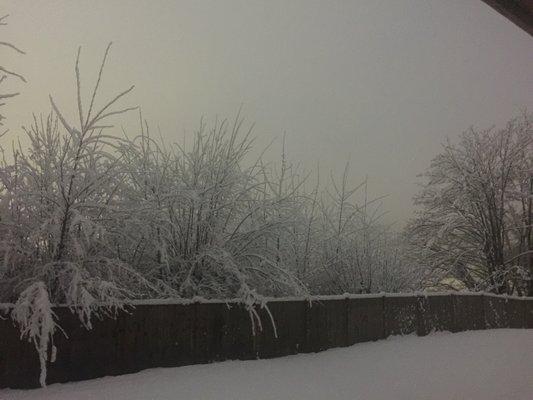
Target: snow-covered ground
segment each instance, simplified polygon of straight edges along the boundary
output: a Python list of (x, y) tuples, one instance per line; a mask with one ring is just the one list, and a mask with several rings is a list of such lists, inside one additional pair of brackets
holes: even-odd
[(281, 400), (372, 399), (401, 400), (429, 399), (456, 400), (486, 400), (490, 399), (525, 400), (533, 399), (533, 330), (514, 330), (508, 329), (458, 333), (439, 333), (424, 337), (408, 336), (391, 338), (380, 342), (358, 344), (349, 348), (335, 349), (320, 353), (300, 355), (268, 360), (248, 361), (231, 361), (205, 365), (149, 370), (134, 374), (75, 383), (51, 385), (47, 388), (27, 391), (0, 390), (0, 400), (85, 400), (89, 399), (114, 400), (189, 400), (194, 399), (241, 400), (272, 399)]

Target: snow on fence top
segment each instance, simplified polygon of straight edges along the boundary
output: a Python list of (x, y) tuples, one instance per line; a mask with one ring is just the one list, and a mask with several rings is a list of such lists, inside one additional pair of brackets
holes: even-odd
[[(485, 296), (505, 299), (526, 300), (533, 300), (533, 297), (524, 296), (500, 295), (488, 292), (448, 291), (441, 291), (437, 292), (423, 292), (401, 293), (385, 293), (385, 292), (366, 294), (353, 294), (347, 293), (340, 295), (293, 296), (277, 297), (261, 297), (253, 304), (262, 304), (274, 302), (299, 301), (304, 301), (315, 302), (331, 300), (358, 299), (388, 297), (417, 297), (448, 296), (452, 295), (459, 296)], [(246, 302), (241, 298), (219, 299), (208, 299), (200, 296), (196, 296), (188, 299), (180, 298), (146, 299), (136, 300), (125, 300), (124, 304), (133, 306), (152, 305), (178, 305), (201, 304), (242, 304)], [(0, 309), (8, 310), (15, 305), (11, 303), (0, 303)], [(68, 307), (67, 305), (59, 304), (54, 307)], [(99, 303), (103, 306), (108, 305), (105, 303)]]

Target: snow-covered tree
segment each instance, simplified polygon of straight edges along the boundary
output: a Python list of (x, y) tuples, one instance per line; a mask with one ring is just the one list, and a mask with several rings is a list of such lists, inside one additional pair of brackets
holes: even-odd
[(154, 274), (171, 286), (181, 296), (188, 297), (196, 295), (221, 298), (248, 295), (255, 293), (275, 295), (299, 292), (302, 288), (285, 267), (277, 264), (275, 249), (262, 245), (285, 225), (278, 213), (284, 202), (267, 194), (263, 188), (271, 183), (259, 161), (247, 167), (243, 161), (253, 143), (249, 132), (241, 136), (242, 119), (237, 117), (232, 125), (228, 121), (216, 122), (210, 129), (202, 123), (189, 149), (176, 145), (171, 146), (150, 137), (146, 123), (142, 127), (141, 134), (120, 148), (123, 168), (128, 173), (124, 189), (121, 193), (133, 217), (125, 221), (125, 230), (130, 233), (130, 240), (120, 252), (129, 255), (126, 262), (144, 269), (143, 273)]
[(423, 176), (427, 181), (414, 201), (420, 208), (415, 219), (411, 222), (407, 232), (416, 255), (413, 261), (427, 268), (427, 285), (451, 285), (476, 290), (487, 290), (499, 293), (514, 293), (525, 294), (527, 283), (531, 278), (531, 182), (533, 171), (533, 144), (532, 115), (525, 115), (511, 120), (504, 129), (470, 130), (464, 133), (457, 144), (449, 142), (443, 147), (443, 151), (433, 160), (429, 169)]
[(107, 54), (107, 50), (90, 101), (84, 112), (80, 82), (79, 53), (76, 64), (78, 119), (76, 123), (68, 122), (50, 96), (53, 112), (46, 118), (34, 118), (32, 125), (24, 130), (30, 143), (27, 151), (19, 145), (13, 147), (10, 157), (2, 160), (0, 173), (0, 301), (16, 303), (11, 316), (21, 325), (22, 333), (35, 342), (40, 355), (44, 371), (47, 354), (46, 343), (56, 328), (50, 304), (67, 304), (86, 326), (91, 327), (91, 313), (112, 312), (121, 307), (124, 299), (131, 298), (137, 289), (148, 287), (146, 279), (120, 260), (108, 246), (108, 241), (116, 231), (110, 229), (120, 215), (115, 192), (120, 186), (123, 178), (114, 149), (121, 142), (105, 132), (111, 127), (105, 123), (111, 116), (124, 113), (130, 109), (113, 109), (117, 102), (134, 87), (124, 91), (99, 108), (95, 108), (96, 99)]
[(320, 270), (313, 283), (319, 293), (372, 293), (384, 291), (394, 292), (411, 290), (415, 284), (415, 280), (403, 257), (403, 244), (391, 228), (381, 221), (384, 213), (381, 209), (380, 198), (368, 199), (367, 179), (357, 186), (352, 188), (348, 187), (348, 165), (344, 172), (339, 182), (332, 177), (330, 188), (321, 199), (317, 230), (320, 241), (317, 245), (320, 250), (319, 256)]

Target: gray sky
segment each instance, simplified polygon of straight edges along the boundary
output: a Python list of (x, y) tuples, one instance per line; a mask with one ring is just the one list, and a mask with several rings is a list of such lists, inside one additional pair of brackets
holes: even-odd
[[(73, 66), (78, 45), (82, 45), (82, 77), (86, 89), (93, 85), (99, 60), (108, 41), (114, 42), (104, 81), (108, 95), (135, 84), (137, 88), (126, 104), (142, 105), (144, 116), (154, 125), (159, 125), (166, 139), (179, 141), (198, 126), (200, 117), (233, 116), (242, 104), (245, 119), (255, 122), (259, 147), (287, 133), (286, 148), (291, 160), (312, 168), (319, 160), (322, 171), (340, 171), (349, 158), (353, 183), (369, 175), (371, 192), (376, 195), (388, 194), (383, 207), (390, 210), (389, 220), (403, 221), (412, 213), (411, 197), (416, 191), (416, 175), (426, 168), (447, 136), (453, 137), (472, 125), (483, 127), (502, 123), (525, 108), (533, 110), (533, 38), (479, 0), (250, 1), (155, 1), (111, 0), (69, 1), (1, 0), (0, 13), (12, 15), (0, 35), (28, 52), (23, 56), (1, 49), (0, 64), (16, 69), (28, 79), (27, 85), (15, 85), (23, 93), (5, 107), (11, 136), (3, 141), (16, 137), (33, 112), (47, 112), (50, 92), (69, 115), (75, 111)], [(272, 152), (279, 152), (280, 139)]]

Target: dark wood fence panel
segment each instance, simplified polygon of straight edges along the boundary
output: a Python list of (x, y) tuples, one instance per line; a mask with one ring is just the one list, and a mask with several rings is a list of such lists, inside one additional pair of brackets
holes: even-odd
[(20, 331), (12, 323), (8, 316), (5, 316), (0, 312), (3, 319), (0, 319), (0, 388), (5, 387), (38, 387), (40, 369), (37, 354), (33, 345), (29, 342), (20, 340)]
[(226, 306), (224, 314), (224, 323), (222, 335), (222, 346), (223, 356), (225, 360), (231, 359), (240, 360), (250, 360), (256, 358), (255, 349), (256, 348), (255, 341), (256, 338), (253, 334), (250, 316), (248, 312), (242, 304), (232, 304)]
[(527, 301), (526, 304), (526, 328), (531, 329), (533, 329), (533, 301)]
[(510, 304), (506, 308), (508, 311), (508, 328), (526, 328), (526, 302), (518, 299), (505, 299)]
[[(521, 299), (485, 295), (438, 294), (411, 296), (348, 296), (344, 298), (317, 298), (313, 300), (278, 300), (267, 302), (267, 308), (259, 306), (252, 313), (243, 304), (215, 302), (183, 304), (139, 305), (113, 318), (92, 319), (92, 330), (86, 330), (68, 308), (61, 307), (54, 309), (68, 338), (60, 331), (54, 335), (54, 344), (58, 349), (55, 361), (48, 365), (48, 383), (65, 382), (136, 372), (147, 368), (179, 366), (234, 359), (245, 360), (276, 357), (351, 345), (357, 343), (382, 339), (390, 335), (417, 333), (422, 336), (434, 331), (457, 331), (499, 328), (533, 328), (533, 298)], [(19, 331), (5, 315), (0, 321), (0, 387), (23, 388), (37, 387), (40, 370), (38, 356), (32, 344), (21, 340)]]
[(451, 332), (455, 330), (454, 321), (454, 303), (452, 297), (448, 295), (435, 295), (433, 296), (423, 296), (419, 297), (419, 311), (420, 317), (419, 334), (424, 335), (434, 331), (449, 331)]
[(273, 322), (269, 314), (265, 308), (258, 310), (262, 328), (256, 327), (256, 352), (257, 358), (271, 358), (300, 353), (306, 345), (307, 327), (306, 315), (307, 301), (300, 301), (274, 302), (269, 305), (268, 309), (275, 321), (285, 321), (282, 324)]
[(404, 297), (393, 296), (395, 297), (384, 297), (384, 322), (385, 336), (394, 335), (403, 335), (413, 333), (417, 331), (418, 298), (414, 296)]
[(484, 297), (480, 295), (451, 295), (454, 306), (454, 331), (461, 331), (485, 329), (485, 316)]
[(363, 342), (373, 341), (381, 339), (385, 337), (383, 312), (384, 306), (384, 297), (370, 298), (347, 299), (347, 345)]
[(503, 328), (509, 326), (509, 319), (508, 315), (510, 312), (510, 307), (506, 307), (508, 306), (505, 299), (493, 297), (483, 297), (484, 304), (484, 308), (486, 317), (485, 318), (486, 327), (490, 329), (497, 328)]

